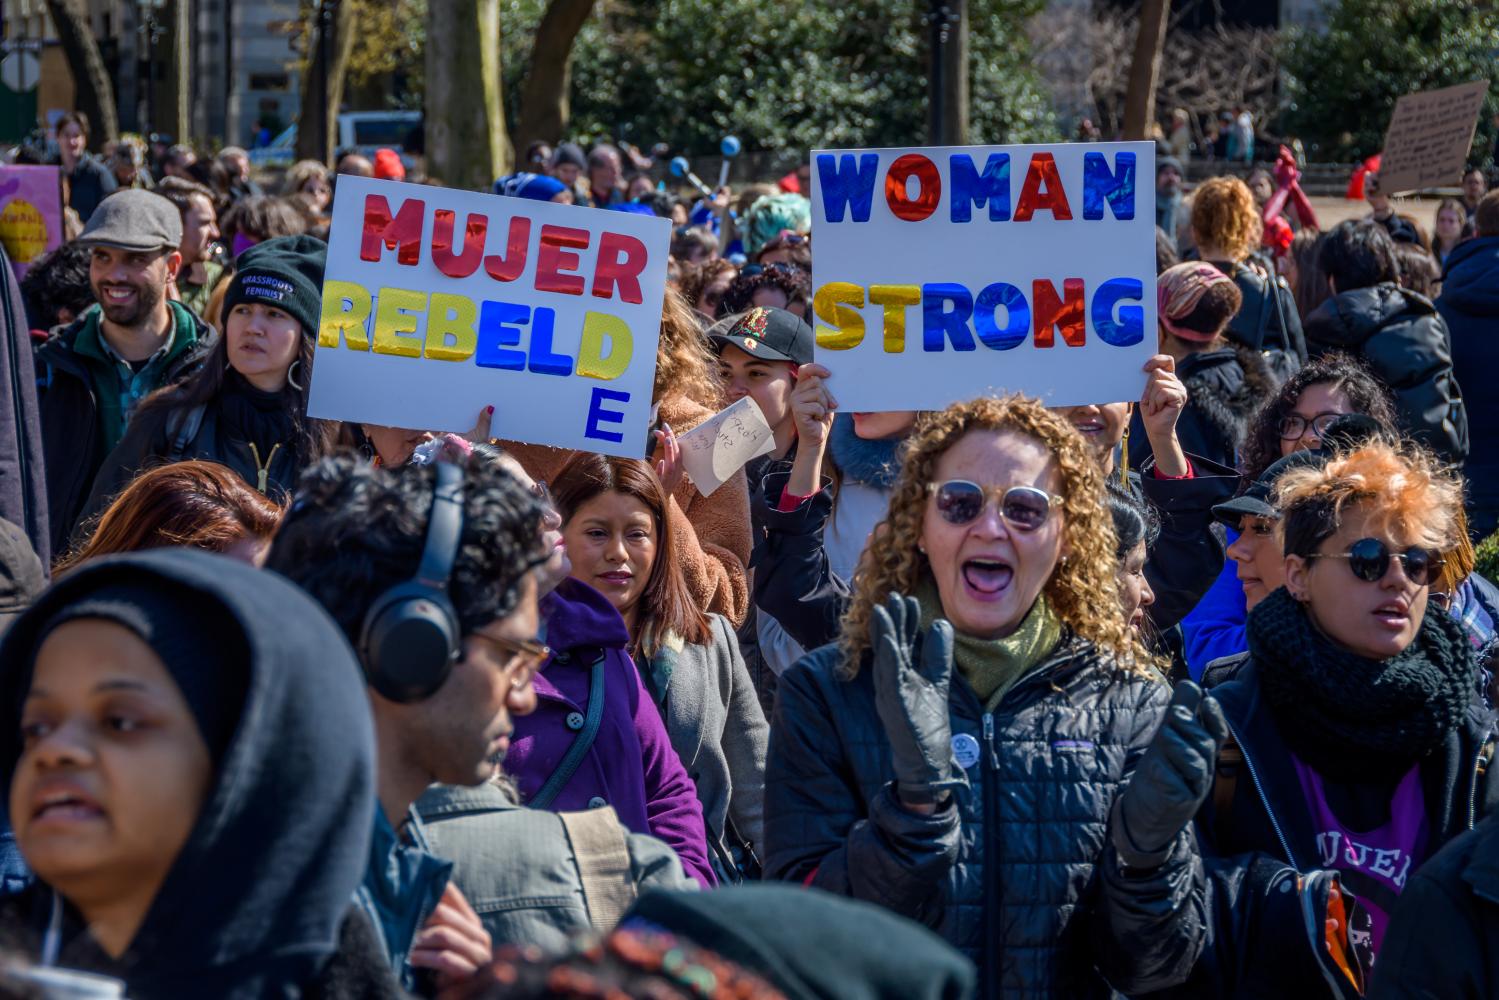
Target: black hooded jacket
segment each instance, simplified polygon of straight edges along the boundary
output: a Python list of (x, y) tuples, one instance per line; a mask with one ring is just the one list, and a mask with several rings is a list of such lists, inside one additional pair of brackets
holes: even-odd
[[(1237, 467), (1237, 455), (1253, 416), (1263, 402), (1278, 389), (1280, 381), (1271, 371), (1261, 353), (1244, 347), (1232, 345), (1221, 349), (1200, 352), (1187, 356), (1177, 366), (1177, 374), (1188, 391), (1189, 399), (1177, 422), (1176, 431), (1182, 450), (1190, 455), (1205, 458), (1220, 466)], [(1137, 407), (1131, 417), (1129, 452), (1131, 468), (1141, 468), (1153, 454), (1140, 412)]]
[[(1196, 825), (1207, 882), (1208, 925), (1202, 954), (1185, 985), (1159, 995), (1172, 998), (1225, 997), (1340, 997), (1324, 977), (1322, 953), (1311, 946), (1304, 921), (1306, 875), (1323, 868), (1317, 853), (1316, 828), (1287, 748), (1261, 688), (1260, 667), (1247, 653), (1217, 671), (1228, 678), (1212, 687), (1243, 761), (1229, 764), (1231, 754), (1220, 755), (1217, 785), (1198, 815)], [(1495, 715), (1477, 690), (1461, 725), (1420, 763), (1432, 851), (1463, 832), (1499, 804), (1499, 783), (1486, 778), (1491, 772), (1483, 760), (1495, 731)]]
[(1469, 449), (1468, 420), (1462, 393), (1454, 373), (1451, 340), (1446, 324), (1429, 299), (1389, 281), (1372, 286), (1341, 292), (1324, 302), (1305, 319), (1305, 331), (1309, 351), (1315, 356), (1338, 350), (1363, 358), (1394, 394), (1402, 428), (1447, 461), (1461, 464)]
[(247, 649), (250, 675), (244, 707), (194, 828), (124, 955), (112, 959), (90, 936), (79, 913), (42, 881), (23, 894), (0, 902), (0, 949), (34, 960), (40, 957), (50, 915), (60, 906), (63, 918), (58, 965), (121, 978), (133, 1000), (196, 996), (222, 998), (400, 996), (372, 930), (350, 902), (365, 870), (375, 805), (373, 731), (361, 672), (340, 630), (317, 604), (282, 578), (220, 556), (190, 550), (156, 550), (91, 561), (55, 585), (10, 629), (0, 647), (0, 771), (6, 796), (19, 752), (17, 724), (43, 627), (61, 610), (107, 585), (153, 578), (220, 604), (243, 632), (222, 637)]

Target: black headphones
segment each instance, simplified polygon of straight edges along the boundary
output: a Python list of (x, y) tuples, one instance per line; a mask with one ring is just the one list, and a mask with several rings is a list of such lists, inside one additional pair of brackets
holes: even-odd
[(382, 697), (402, 704), (426, 699), (441, 687), (461, 653), (461, 637), (457, 614), (446, 591), (459, 548), (463, 524), (463, 470), (450, 462), (434, 462), (436, 477), (421, 560), (415, 577), (388, 589), (375, 599), (365, 615), (360, 636), (360, 653), (367, 681)]

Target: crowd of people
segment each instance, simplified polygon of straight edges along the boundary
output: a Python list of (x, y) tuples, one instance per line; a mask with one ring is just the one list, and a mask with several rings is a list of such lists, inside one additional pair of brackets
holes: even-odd
[[(1482, 390), (1499, 317), (1499, 195), (1476, 183), (1437, 205), (1430, 231), (1365, 181), (1370, 216), (1321, 231), (1289, 151), (1268, 170), (1189, 183), (1180, 158), (1157, 159), (1157, 344), (1138, 401), (1058, 407), (1018, 395), (960, 401), (940, 411), (845, 412), (837, 371), (815, 360), (810, 175), (679, 197), (633, 147), (534, 144), (494, 194), (671, 218), (671, 262), (656, 359), (650, 449), (631, 459), (543, 448), (481, 411), (467, 435), (308, 417), (333, 188), (341, 175), (405, 178), (398, 152), (295, 164), (268, 196), (233, 147), (208, 160), (167, 142), (93, 159), (81, 114), (58, 126), (64, 193), (78, 231), (6, 291), (0, 520), (0, 748), (8, 836), (0, 842), (0, 995), (175, 997), (1490, 997), (1499, 995), (1495, 666), (1499, 589), (1480, 572), (1474, 543), (1499, 528), (1499, 406)], [(773, 446), (705, 496), (685, 473), (677, 436), (745, 397), (759, 406)]]

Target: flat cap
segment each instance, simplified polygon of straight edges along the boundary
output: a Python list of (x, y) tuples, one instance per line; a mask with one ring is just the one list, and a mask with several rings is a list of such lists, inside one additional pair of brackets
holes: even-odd
[(182, 239), (181, 217), (178, 208), (166, 198), (144, 189), (126, 189), (108, 196), (98, 205), (77, 242), (91, 246), (105, 246), (134, 251), (177, 249)]

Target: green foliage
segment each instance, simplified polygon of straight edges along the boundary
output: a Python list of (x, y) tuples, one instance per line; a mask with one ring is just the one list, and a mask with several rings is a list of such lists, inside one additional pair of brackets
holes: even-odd
[(1472, 158), (1483, 162), (1494, 140), (1492, 114), (1499, 109), (1499, 11), (1492, 0), (1339, 0), (1325, 34), (1293, 33), (1283, 57), (1287, 89), (1286, 131), (1317, 145), (1321, 159), (1354, 160), (1379, 151), (1395, 100), (1402, 95), (1487, 78), (1491, 83)]
[(1476, 561), (1475, 572), (1490, 580), (1499, 579), (1499, 532), (1495, 532), (1480, 542), (1475, 549), (1475, 555)]
[[(804, 0), (795, 4), (773, 4), (758, 0), (604, 0), (575, 43), (571, 100), (572, 134), (583, 138), (615, 137), (647, 147), (660, 140), (689, 153), (712, 153), (725, 133), (737, 134), (748, 149), (805, 150), (815, 146), (904, 145), (923, 142), (926, 134), (926, 31), (921, 0)], [(1056, 135), (1046, 96), (1031, 66), (1024, 23), (1043, 0), (971, 0), (970, 15), (971, 142), (1040, 141)], [(517, 121), (531, 40), (545, 0), (502, 0), (502, 35), (507, 113)]]

